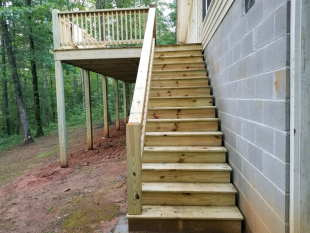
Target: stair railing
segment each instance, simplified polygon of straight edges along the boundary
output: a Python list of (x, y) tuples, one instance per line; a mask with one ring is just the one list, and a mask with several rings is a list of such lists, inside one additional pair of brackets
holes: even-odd
[(54, 43), (54, 49), (94, 48), (100, 48), (109, 45), (134, 44), (142, 44), (143, 42), (146, 26), (146, 19), (148, 16), (149, 8), (124, 8), (122, 9), (109, 9), (85, 11), (74, 11), (60, 12), (57, 10), (53, 10), (53, 26), (54, 42), (57, 42), (56, 47)]
[(144, 145), (145, 129), (147, 114), (150, 85), (153, 62), (153, 57), (156, 40), (156, 28), (155, 5), (151, 5), (148, 16), (144, 41), (142, 49), (138, 71), (130, 115), (128, 124), (126, 126), (126, 135), (127, 157), (127, 177), (128, 215), (141, 215), (142, 211), (142, 178), (141, 174), (142, 168), (142, 156)]

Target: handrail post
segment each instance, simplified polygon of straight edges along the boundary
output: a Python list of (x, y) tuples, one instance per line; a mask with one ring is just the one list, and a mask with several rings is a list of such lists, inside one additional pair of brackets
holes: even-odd
[[(153, 33), (153, 37), (155, 40), (155, 46), (157, 44), (156, 35), (156, 10), (155, 13), (154, 24)], [(150, 8), (156, 8), (156, 4), (154, 3), (152, 4), (150, 4)]]
[(60, 24), (59, 19), (58, 10), (54, 9), (53, 11), (52, 9), (52, 13), (53, 29), (53, 35), (54, 45), (54, 49), (60, 49)]
[(142, 194), (142, 176), (141, 178), (142, 163), (141, 152), (142, 154), (141, 145), (141, 124), (135, 123), (128, 123), (126, 126), (126, 136), (127, 158), (127, 178), (128, 186), (127, 184), (128, 202), (128, 215), (141, 215), (142, 211), (142, 204), (141, 200)]

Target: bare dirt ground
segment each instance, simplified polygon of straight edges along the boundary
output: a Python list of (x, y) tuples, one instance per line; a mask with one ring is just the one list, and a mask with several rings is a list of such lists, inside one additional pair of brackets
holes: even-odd
[(112, 125), (110, 129), (110, 138), (103, 139), (103, 127), (94, 128), (94, 150), (86, 151), (86, 129), (80, 129), (71, 130), (67, 135), (68, 141), (69, 168), (60, 168), (58, 146), (58, 135), (53, 135), (37, 139), (35, 143), (29, 145), (16, 147), (0, 154), (0, 232), (27, 232), (31, 233), (42, 232), (112, 232), (119, 219), (119, 216), (127, 212), (126, 195), (126, 169), (125, 126), (123, 125), (118, 133)]

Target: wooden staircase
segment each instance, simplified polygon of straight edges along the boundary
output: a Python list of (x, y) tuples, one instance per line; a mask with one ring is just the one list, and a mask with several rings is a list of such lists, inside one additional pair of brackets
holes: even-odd
[(243, 217), (235, 204), (236, 189), (230, 182), (231, 167), (226, 163), (226, 150), (222, 145), (222, 134), (218, 129), (218, 120), (215, 116), (215, 109), (203, 59), (201, 44), (184, 45), (156, 46), (154, 54), (145, 132), (144, 146), (142, 160), (142, 215), (128, 215), (129, 225), (129, 230), (136, 232), (185, 232), (240, 233)]

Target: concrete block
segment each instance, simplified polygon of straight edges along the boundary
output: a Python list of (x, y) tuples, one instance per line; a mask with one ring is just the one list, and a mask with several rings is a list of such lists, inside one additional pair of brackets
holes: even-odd
[(249, 13), (250, 15), (250, 17), (248, 17), (248, 30), (250, 31), (254, 28), (261, 22), (262, 22), (263, 18), (263, 0), (256, 0), (254, 5), (252, 7)]
[(272, 154), (274, 153), (274, 130), (271, 128), (259, 125), (257, 125), (256, 128), (256, 141), (255, 145), (268, 152)]
[(278, 215), (283, 222), (288, 222), (289, 218), (289, 194), (286, 194), (279, 190), (280, 189), (276, 189), (274, 190), (275, 196), (275, 201), (273, 206), (272, 207)]
[(249, 161), (243, 160), (243, 167), (242, 174), (249, 184), (249, 188), (252, 189), (251, 185), (252, 186), (253, 185), (255, 177), (254, 175), (253, 168), (254, 170), (253, 166), (248, 162)]
[(251, 55), (247, 57), (248, 67), (248, 76), (250, 77), (256, 74), (259, 74), (263, 72), (263, 50), (258, 50), (252, 54)]
[(243, 38), (241, 43), (242, 43), (243, 48), (242, 50), (243, 54), (243, 58), (247, 56), (253, 52), (254, 50), (254, 34), (252, 30), (251, 32), (250, 32)]
[(238, 98), (236, 99), (242, 98), (242, 85), (243, 87), (242, 82), (244, 81), (237, 81), (233, 83), (232, 84), (233, 92), (233, 96), (231, 97), (236, 98)]
[(275, 27), (274, 16), (273, 14), (268, 17), (260, 24), (256, 27), (255, 32), (255, 48), (258, 49), (264, 46), (272, 41), (275, 37)]
[(271, 155), (267, 153), (263, 153), (263, 174), (270, 180), (283, 192), (289, 192), (289, 181), (288, 177), (289, 171), (289, 165), (288, 163), (284, 163), (278, 160)]
[(242, 97), (245, 99), (251, 99), (255, 98), (256, 94), (256, 83), (255, 78), (247, 78), (242, 81)]
[(237, 40), (240, 41), (243, 39), (248, 32), (248, 17), (250, 17), (250, 15), (248, 14), (246, 14), (242, 16), (240, 22), (238, 23)]
[[(222, 85), (227, 85), (225, 84), (229, 83), (229, 75), (230, 75), (229, 71), (229, 67), (227, 67), (222, 73)], [(227, 61), (227, 56), (226, 58), (226, 63)]]
[(237, 100), (236, 116), (237, 116), (244, 119), (248, 119), (249, 113), (248, 102), (250, 101), (246, 100)]
[(249, 143), (241, 137), (236, 135), (236, 151), (243, 157), (247, 160), (249, 160), (248, 145)]
[(232, 7), (233, 16), (232, 14), (232, 20), (234, 23), (235, 24), (239, 23), (240, 19), (241, 21), (242, 15), (242, 1), (236, 1), (234, 5)]
[(235, 63), (229, 67), (229, 82), (233, 82), (237, 80), (238, 72), (238, 67), (239, 67), (238, 63)]
[[(235, 25), (229, 34), (228, 34), (230, 49), (232, 49), (236, 44), (238, 42), (237, 37), (237, 33), (238, 27), (236, 26)], [(236, 25), (238, 24), (235, 24), (236, 22), (233, 23)]]
[(270, 71), (271, 70), (275, 70), (283, 68), (289, 65), (289, 59), (290, 61), (289, 52), (290, 47), (289, 44), (289, 37), (286, 35), (284, 35), (263, 48), (263, 68), (264, 72)]
[[(263, 205), (264, 201), (257, 191), (257, 190), (252, 187), (254, 186), (250, 186), (249, 194), (248, 198), (249, 202), (254, 210), (257, 214), (257, 216), (262, 216), (263, 214)], [(256, 230), (256, 226), (255, 228), (255, 229), (257, 233), (260, 232)], [(252, 175), (254, 175), (254, 172), (252, 172)]]
[(256, 100), (249, 100), (248, 103), (248, 118), (249, 120), (261, 123), (263, 122), (263, 106), (262, 101)]
[(263, 115), (264, 120), (264, 124), (265, 124), (276, 129), (283, 131), (288, 131), (289, 129), (289, 124), (290, 110), (289, 101), (264, 101), (263, 103), (263, 107), (264, 117)]
[(239, 61), (242, 57), (242, 50), (243, 46), (242, 45), (242, 41), (238, 41), (240, 42), (236, 44), (233, 48), (233, 63), (235, 63)]
[(290, 6), (291, 2), (289, 1), (285, 2), (275, 11), (275, 36), (276, 38), (281, 36), (285, 34), (290, 32)]
[(271, 73), (268, 73), (255, 77), (256, 85), (256, 98), (259, 99), (273, 99), (274, 95), (274, 76), (273, 78), (274, 73), (273, 72), (269, 72)]
[(237, 79), (243, 79), (247, 77), (248, 77), (247, 64), (247, 60), (245, 59), (240, 60), (237, 64), (238, 64), (238, 68)]
[(225, 57), (226, 55), (226, 66), (229, 67), (232, 65), (232, 61), (233, 57), (232, 59), (233, 50), (231, 49), (229, 49), (226, 53)]
[(275, 156), (279, 159), (284, 162), (289, 162), (290, 157), (290, 136), (289, 132), (275, 131)]
[[(274, 191), (276, 188), (274, 184), (269, 180), (260, 172), (256, 170), (256, 171), (253, 172), (255, 176), (255, 184), (254, 184), (258, 193), (262, 196), (263, 200), (270, 205), (272, 205), (273, 202), (274, 204), (275, 198)], [(262, 217), (261, 215), (260, 217)]]
[(237, 121), (234, 127), (234, 133), (235, 131), (237, 135), (242, 136), (243, 128), (243, 123), (242, 125), (243, 120), (241, 118), (237, 118), (236, 117)]
[(254, 123), (243, 119), (242, 122), (242, 134), (243, 138), (244, 138), (248, 141), (254, 144), (255, 142), (255, 134), (256, 124)]
[(274, 79), (274, 86), (273, 84), (274, 90), (274, 99), (289, 99), (290, 97), (290, 69), (284, 69), (276, 71), (275, 70)]
[(263, 4), (263, 12), (264, 18), (266, 17), (276, 10), (276, 8), (277, 8), (283, 3), (288, 1), (286, 0), (262, 0), (264, 1)]
[(248, 151), (249, 161), (257, 170), (262, 171), (262, 159), (263, 151), (259, 148), (254, 145), (249, 143), (248, 147)]

